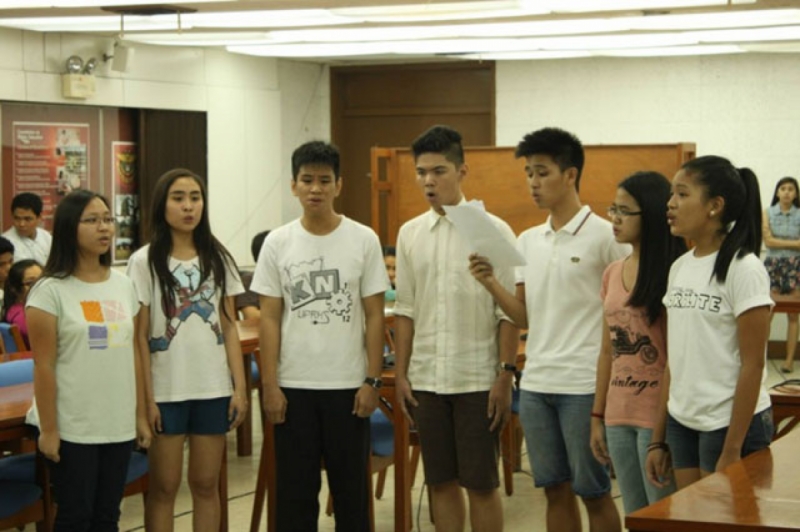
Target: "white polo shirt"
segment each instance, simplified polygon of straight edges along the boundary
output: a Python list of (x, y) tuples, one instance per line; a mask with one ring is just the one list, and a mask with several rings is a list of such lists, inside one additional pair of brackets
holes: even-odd
[[(458, 233), (448, 218), (431, 210), (403, 224), (399, 232), (396, 249), (397, 261), (395, 315), (408, 317), (414, 321), (414, 338), (407, 376), (415, 390), (446, 394), (488, 391), (496, 379), (498, 361), (497, 328), (501, 319), (509, 320), (495, 303), (491, 295), (469, 272), (469, 256), (472, 251)], [(495, 268), (495, 276), (507, 289), (513, 289), (513, 268)], [(509, 225), (498, 217), (488, 214), (493, 222), (512, 244), (516, 238)]]
[(34, 259), (43, 266), (45, 265), (49, 256), (52, 240), (52, 235), (41, 227), (37, 227), (35, 238), (21, 237), (16, 228), (12, 226), (12, 227), (1, 235), (8, 239), (14, 246), (14, 262), (26, 259)]
[(518, 248), (527, 261), (527, 265), (517, 269), (516, 281), (525, 285), (529, 329), (526, 347), (526, 362), (520, 386), (523, 390), (543, 393), (590, 394), (595, 392), (596, 362), (601, 347), (602, 323), (602, 303), (600, 292), (603, 272), (610, 263), (623, 257), (631, 252), (630, 246), (619, 244), (614, 240), (611, 223), (591, 212), (589, 206), (583, 206), (567, 224), (557, 231), (552, 230), (551, 219), (522, 233), (518, 240)]

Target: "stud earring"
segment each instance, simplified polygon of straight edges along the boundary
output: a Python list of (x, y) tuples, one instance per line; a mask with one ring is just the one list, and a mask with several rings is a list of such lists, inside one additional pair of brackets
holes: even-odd
[(710, 211), (710, 216), (714, 216), (715, 215), (715, 211)]

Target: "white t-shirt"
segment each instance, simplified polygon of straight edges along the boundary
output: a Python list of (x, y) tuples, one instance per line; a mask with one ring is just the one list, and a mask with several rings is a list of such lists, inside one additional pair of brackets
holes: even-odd
[[(221, 306), (221, 291), (211, 274), (202, 285), (198, 285), (201, 273), (198, 257), (188, 261), (181, 261), (170, 257), (168, 266), (180, 285), (175, 297), (176, 309), (168, 319), (162, 308), (162, 292), (156, 279), (152, 276), (148, 260), (149, 244), (136, 251), (128, 261), (128, 274), (133, 281), (140, 302), (149, 307), (151, 371), (154, 395), (157, 402), (173, 402), (197, 399), (206, 399), (230, 396), (232, 392), (231, 379), (220, 321)], [(235, 296), (244, 292), (236, 266), (226, 263), (226, 296)]]
[(527, 261), (527, 265), (517, 269), (516, 281), (525, 285), (529, 331), (526, 346), (526, 362), (520, 386), (523, 390), (542, 393), (582, 394), (595, 393), (596, 364), (601, 345), (603, 303), (599, 295), (603, 273), (608, 265), (630, 253), (630, 247), (615, 242), (610, 222), (592, 213), (588, 206), (583, 206), (569, 222), (556, 232), (552, 230), (551, 219), (522, 233), (518, 240), (518, 248)]
[(361, 299), (386, 291), (390, 286), (377, 236), (370, 228), (342, 216), (340, 224), (333, 232), (323, 236), (314, 235), (305, 230), (298, 219), (271, 232), (260, 253), (250, 290), (265, 296), (282, 297), (284, 301), (278, 369), (278, 382), (281, 387), (307, 389), (351, 389), (360, 387), (366, 375), (365, 317)]
[(14, 247), (14, 262), (26, 259), (34, 259), (43, 267), (46, 263), (49, 255), (52, 242), (52, 235), (41, 227), (37, 228), (35, 237), (33, 239), (20, 236), (14, 226), (1, 235), (13, 243)]
[[(772, 306), (769, 277), (762, 262), (753, 253), (732, 261), (724, 285), (711, 278), (717, 253), (698, 258), (694, 256), (694, 250), (690, 250), (674, 262), (670, 270), (667, 292), (662, 301), (667, 309), (668, 359), (670, 374), (669, 413), (680, 423), (694, 430), (711, 431), (726, 427), (730, 424), (734, 395), (741, 368), (738, 334), (737, 318), (747, 310), (761, 306)], [(770, 398), (765, 386), (767, 371), (765, 366), (755, 413), (761, 412), (770, 406)]]
[[(97, 283), (88, 283), (71, 276), (63, 279), (44, 278), (30, 291), (26, 306), (40, 309), (57, 318), (57, 350), (55, 370), (57, 390), (57, 424), (61, 439), (71, 442), (87, 444), (120, 442), (134, 439), (136, 432), (136, 391), (134, 357), (134, 317), (138, 313), (139, 305), (132, 283), (125, 275), (111, 270), (108, 280)], [(39, 426), (38, 413), (34, 404), (27, 416), (27, 423)]]

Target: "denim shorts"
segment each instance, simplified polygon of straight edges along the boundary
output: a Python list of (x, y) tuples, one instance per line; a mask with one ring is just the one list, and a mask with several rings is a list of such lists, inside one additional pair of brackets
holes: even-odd
[(552, 487), (570, 481), (573, 491), (579, 496), (586, 499), (598, 498), (610, 492), (611, 486), (608, 470), (594, 458), (590, 446), (591, 413), (595, 394), (570, 395), (566, 394), (546, 394), (522, 390), (520, 396), (520, 420), (523, 427), (531, 467), (536, 487)]
[(218, 398), (199, 400), (190, 400), (175, 402), (163, 402), (157, 403), (161, 414), (162, 434), (174, 435), (181, 434), (216, 435), (227, 433), (230, 427), (230, 422), (228, 418), (228, 409), (231, 397)]
[[(712, 431), (697, 431), (684, 426), (668, 414), (666, 434), (666, 440), (670, 448), (673, 465), (674, 469), (697, 468), (707, 472), (714, 472), (724, 445), (728, 427)], [(769, 446), (774, 433), (774, 426), (771, 407), (753, 416), (751, 423), (743, 443), (741, 456), (743, 457)]]

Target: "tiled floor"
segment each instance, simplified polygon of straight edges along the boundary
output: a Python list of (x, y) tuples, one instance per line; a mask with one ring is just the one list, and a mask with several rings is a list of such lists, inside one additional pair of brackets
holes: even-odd
[[(257, 435), (254, 440), (255, 456), (240, 458), (235, 455), (235, 438), (229, 435), (228, 471), (229, 475), (229, 511), (231, 532), (248, 531), (249, 527), (258, 465), (258, 451), (261, 441)], [(533, 488), (527, 459), (523, 457), (523, 471), (514, 475), (514, 494), (510, 497), (503, 494), (505, 530), (509, 532), (536, 530), (545, 530), (545, 503), (543, 491)], [(378, 532), (393, 530), (393, 491), (392, 468), (390, 468), (383, 499), (375, 502), (376, 528)], [(127, 531), (143, 530), (143, 510), (141, 497), (129, 497), (124, 501), (120, 530)], [(435, 527), (429, 522), (427, 497), (420, 489), (421, 473), (412, 492), (414, 520), (414, 530), (433, 531)], [(175, 511), (175, 532), (191, 532), (191, 499), (185, 482), (177, 500)], [(784, 380), (784, 376), (778, 370), (779, 361), (770, 360), (768, 384), (772, 385)], [(321, 532), (334, 531), (334, 519), (321, 513), (318, 526)], [(618, 507), (622, 514), (622, 506), (618, 491), (615, 484), (613, 492)], [(259, 415), (254, 415), (254, 434), (260, 434)], [(327, 492), (323, 482), (323, 492), (320, 496), (320, 505), (324, 510)], [(799, 369), (787, 377), (800, 377)], [(260, 530), (266, 530), (263, 518)], [(589, 529), (584, 522), (584, 531)]]

